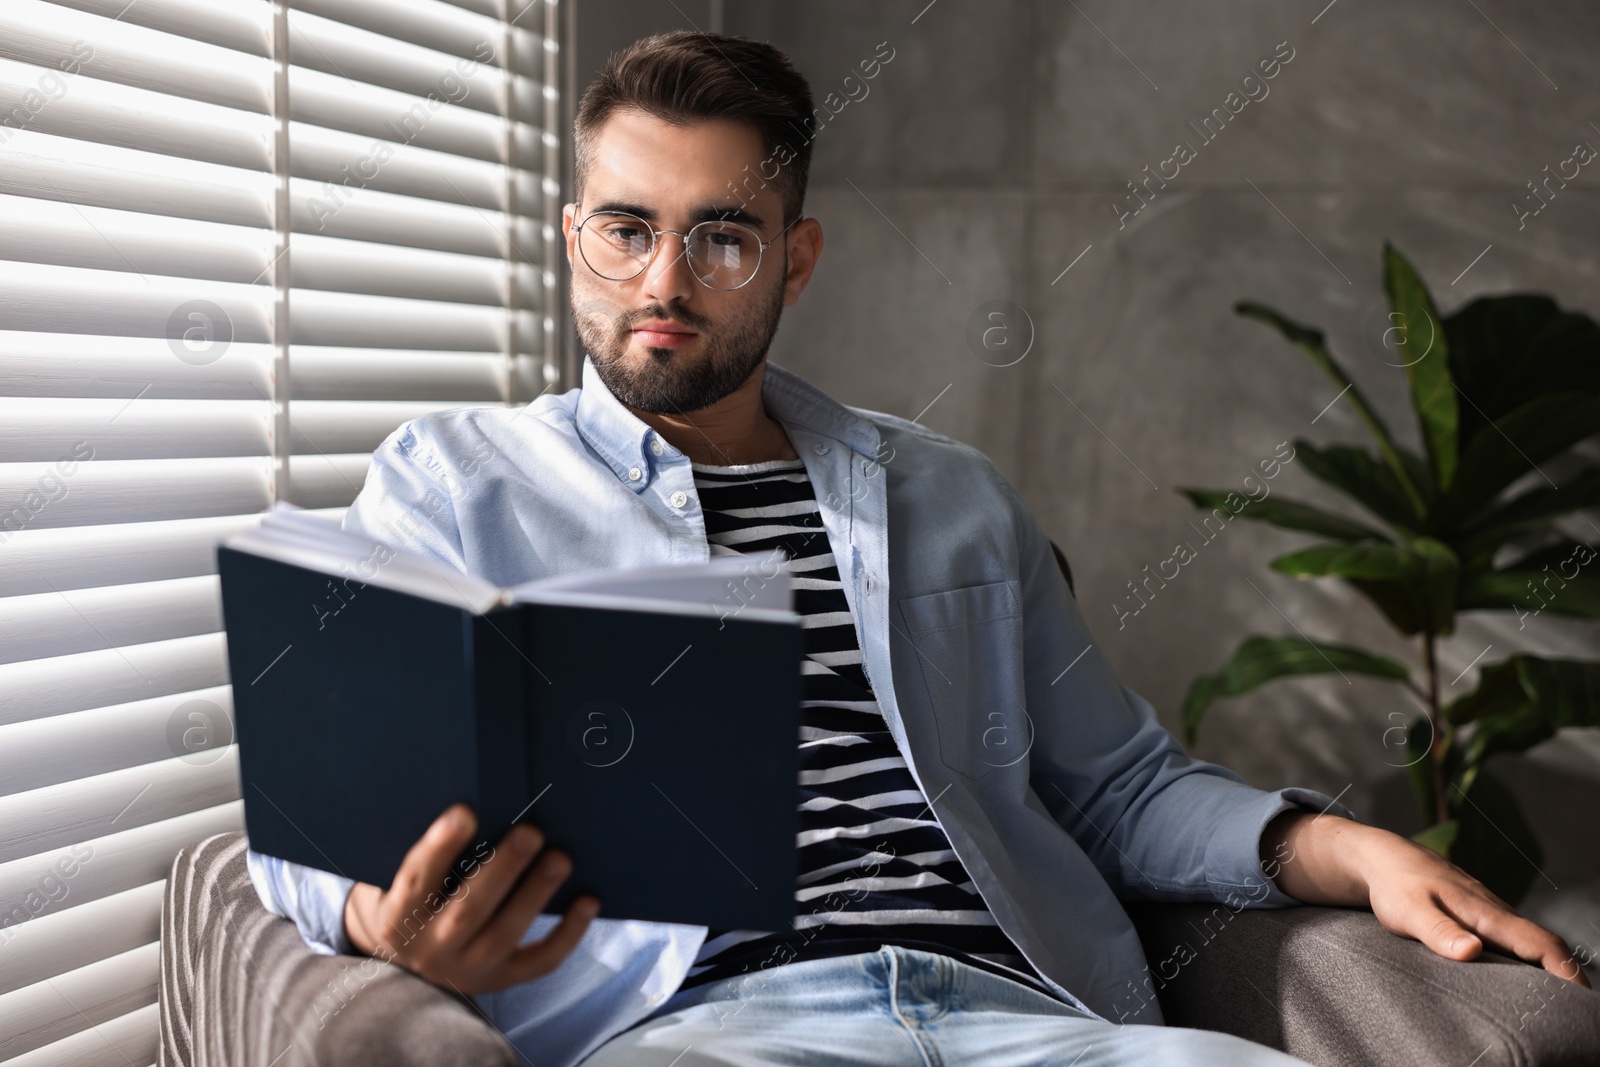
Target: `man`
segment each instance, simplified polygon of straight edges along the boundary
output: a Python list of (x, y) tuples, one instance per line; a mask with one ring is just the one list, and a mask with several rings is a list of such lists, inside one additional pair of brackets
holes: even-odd
[(575, 320), (586, 350), (582, 388), (517, 409), (461, 409), (407, 422), (385, 441), (344, 524), (503, 585), (579, 568), (701, 561), (710, 555), (783, 548), (805, 623), (796, 929), (773, 934), (599, 918), (587, 897), (559, 916), (540, 913), (571, 867), (531, 826), (517, 826), (463, 886), (439, 897), (449, 864), (474, 837), (472, 812), (454, 807), (410, 851), (388, 891), (249, 853), (251, 875), (269, 909), (292, 918), (318, 950), (380, 955), (475, 1000), (532, 1062), (545, 1065), (666, 1063), (1041, 1064), (1158, 1062), (1296, 1063), (1287, 1056), (1215, 1033), (1162, 1027), (1157, 1003), (1142, 994), (1145, 960), (1117, 896), (1266, 907), (1303, 902), (1371, 907), (1386, 927), (1463, 961), (1489, 943), (1583, 983), (1566, 947), (1432, 852), (1359, 822), (1330, 797), (1304, 789), (1256, 791), (1226, 769), (1186, 758), (1143, 699), (1121, 685), (1090, 636), (1038, 523), (1008, 481), (978, 451), (894, 416), (843, 406), (765, 359), (783, 308), (798, 301), (821, 257), (822, 226), (802, 213), (814, 113), (807, 84), (777, 50), (746, 39), (683, 32), (644, 40), (613, 58), (582, 100), (576, 122), (577, 200), (563, 213)]

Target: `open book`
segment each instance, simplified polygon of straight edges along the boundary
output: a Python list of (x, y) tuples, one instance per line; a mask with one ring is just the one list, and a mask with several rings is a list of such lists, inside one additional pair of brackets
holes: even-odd
[(450, 803), (468, 802), (478, 815), (480, 838), (456, 866), (464, 878), (517, 820), (531, 822), (573, 859), (573, 872), (546, 909), (558, 913), (584, 891), (601, 899), (601, 917), (780, 930), (794, 917), (802, 632), (781, 550), (685, 565), (584, 570), (500, 588), (424, 555), (350, 533), (290, 505), (278, 504), (257, 527), (218, 543), (218, 553), (247, 832), (255, 851), (387, 887), (405, 854)]

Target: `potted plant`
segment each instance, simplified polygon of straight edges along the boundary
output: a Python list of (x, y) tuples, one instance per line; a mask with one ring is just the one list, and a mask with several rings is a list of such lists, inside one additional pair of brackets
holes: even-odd
[[(1534, 293), (1481, 297), (1442, 317), (1411, 262), (1386, 243), (1382, 265), (1393, 341), (1419, 425), (1424, 455), (1401, 446), (1330, 353), (1323, 334), (1251, 301), (1238, 302), (1234, 311), (1274, 328), (1332, 378), (1374, 439), (1377, 449), (1294, 440), (1299, 465), (1358, 505), (1363, 513), (1337, 513), (1272, 495), (1237, 513), (1324, 539), (1270, 561), (1272, 569), (1301, 579), (1341, 579), (1367, 598), (1399, 633), (1418, 639), (1421, 671), (1363, 648), (1292, 637), (1250, 636), (1219, 671), (1194, 679), (1182, 710), (1182, 732), (1191, 745), (1204, 713), (1219, 698), (1239, 695), (1280, 677), (1338, 672), (1387, 678), (1405, 687), (1421, 705), (1404, 738), (1409, 779), (1428, 826), (1414, 838), (1455, 862), (1512, 904), (1522, 899), (1542, 861), (1538, 843), (1509, 790), (1484, 767), (1491, 755), (1524, 751), (1566, 726), (1600, 726), (1600, 661), (1549, 659), (1521, 652), (1481, 667), (1476, 691), (1445, 703), (1441, 691), (1437, 642), (1454, 631), (1459, 612), (1514, 611), (1523, 622), (1539, 613), (1600, 618), (1600, 536), (1572, 537), (1556, 524), (1600, 503), (1600, 466), (1589, 464), (1555, 480), (1546, 471), (1600, 428), (1600, 326)], [(1225, 508), (1226, 492), (1180, 488), (1201, 509)]]

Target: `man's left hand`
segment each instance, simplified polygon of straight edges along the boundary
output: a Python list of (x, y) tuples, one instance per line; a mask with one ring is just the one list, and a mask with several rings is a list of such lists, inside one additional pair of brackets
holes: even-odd
[(1442, 957), (1464, 961), (1476, 958), (1486, 946), (1540, 966), (1557, 976), (1589, 989), (1590, 983), (1564, 939), (1521, 916), (1482, 883), (1431, 850), (1399, 835), (1336, 816), (1287, 810), (1270, 823), (1260, 839), (1263, 868), (1283, 892), (1307, 904), (1369, 907), (1382, 925), (1392, 933), (1420, 941)]

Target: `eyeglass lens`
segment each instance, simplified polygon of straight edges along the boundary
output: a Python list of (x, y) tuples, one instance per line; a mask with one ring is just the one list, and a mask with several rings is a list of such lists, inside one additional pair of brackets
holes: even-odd
[[(740, 224), (706, 221), (693, 227), (686, 242), (691, 269), (701, 282), (714, 289), (734, 289), (748, 282), (758, 267), (761, 251), (759, 235)], [(586, 262), (597, 274), (610, 280), (623, 281), (637, 276), (649, 263), (653, 233), (648, 223), (634, 216), (619, 214), (596, 214), (578, 232), (579, 248)]]

